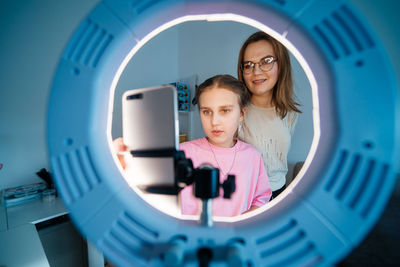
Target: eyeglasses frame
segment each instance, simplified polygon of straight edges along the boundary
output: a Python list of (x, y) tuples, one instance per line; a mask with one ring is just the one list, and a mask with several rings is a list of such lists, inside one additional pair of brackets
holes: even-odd
[[(270, 71), (273, 67), (274, 63), (278, 61), (278, 59), (273, 56), (269, 55), (260, 59), (259, 62), (246, 61), (246, 63), (252, 63), (252, 68), (250, 72), (246, 73), (244, 69), (244, 63), (241, 64), (240, 67), (243, 73), (245, 74), (249, 74), (255, 71), (255, 67), (257, 64), (261, 71), (266, 72)], [(273, 58), (272, 64), (270, 69), (265, 71), (261, 68), (261, 61), (265, 59), (266, 58)]]

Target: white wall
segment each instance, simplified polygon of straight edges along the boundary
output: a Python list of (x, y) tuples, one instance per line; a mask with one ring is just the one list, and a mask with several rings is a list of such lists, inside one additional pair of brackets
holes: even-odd
[(115, 90), (114, 99), (114, 109), (112, 129), (112, 135), (114, 139), (122, 136), (122, 109), (121, 105), (122, 101), (122, 94), (128, 90), (148, 87), (175, 82), (179, 78), (178, 69), (178, 53), (179, 49), (178, 36), (178, 28), (171, 28), (161, 33), (152, 39), (136, 53), (126, 67), (122, 74)]
[(0, 171), (0, 189), (38, 181), (35, 172), (44, 167), (49, 168), (47, 156), (46, 135), (45, 127), (46, 123), (47, 101), (55, 69), (61, 54), (71, 35), (86, 15), (99, 0), (71, 0), (65, 1), (43, 0), (26, 0), (22, 1), (0, 0), (0, 163), (5, 164)]
[[(173, 82), (177, 79), (196, 75), (199, 83), (212, 76), (219, 74), (228, 74), (237, 77), (236, 68), (238, 55), (242, 44), (250, 35), (258, 30), (247, 25), (235, 22), (220, 22), (192, 21), (175, 26), (162, 33), (162, 37), (152, 40), (140, 50), (141, 54), (134, 57), (117, 87), (113, 125), (113, 138), (120, 136), (121, 122), (121, 94), (128, 89), (139, 88), (145, 84), (148, 86), (157, 85), (156, 81)], [(302, 105), (301, 109), (303, 113), (299, 116), (292, 147), (288, 157), (289, 164), (291, 168), (297, 161), (304, 161), (308, 153), (313, 137), (312, 108), (311, 89), (304, 72), (296, 59), (292, 57), (295, 91), (298, 101)], [(190, 139), (195, 139), (204, 136), (197, 108), (196, 106), (191, 114), (193, 133)], [(160, 51), (164, 51), (175, 43), (178, 48), (177, 55), (175, 49), (170, 53), (159, 55)], [(156, 65), (150, 63), (151, 67), (142, 68), (151, 58), (155, 58)], [(174, 70), (178, 67), (178, 77), (170, 69)], [(139, 68), (141, 72), (140, 77), (135, 76)], [(181, 116), (183, 123), (186, 116)]]
[[(242, 43), (246, 40), (248, 36), (257, 31), (257, 29), (240, 23), (232, 22), (189, 22), (181, 26), (180, 42), (181, 46), (179, 62), (180, 66), (180, 75), (184, 77), (196, 74), (198, 77), (199, 84), (208, 78), (218, 74), (229, 74), (237, 78), (236, 67), (238, 54)], [(199, 138), (204, 136), (197, 107), (193, 109), (193, 117), (192, 122), (193, 132), (191, 139)]]
[[(0, 171), (0, 189), (7, 187), (38, 181), (34, 173), (43, 167), (49, 168), (47, 156), (45, 123), (46, 119), (47, 100), (54, 72), (59, 58), (69, 38), (88, 12), (97, 4), (100, 0), (71, 0), (65, 1), (43, 0), (26, 0), (22, 1), (8, 0), (1, 0), (0, 5), (0, 163), (5, 165)], [(397, 13), (400, 7), (400, 1), (358, 0), (351, 1), (362, 10), (384, 43), (392, 60), (397, 76), (400, 77), (400, 51), (398, 47), (400, 43), (400, 25)], [(225, 45), (229, 44), (229, 49), (235, 49), (241, 42), (232, 43), (223, 39), (219, 42)], [(172, 75), (186, 75), (185, 69), (171, 70)], [(160, 83), (167, 81), (167, 77), (160, 73), (160, 77), (153, 81)], [(190, 60), (189, 56), (182, 50), (180, 60)], [(202, 61), (200, 53), (195, 61), (199, 68)], [(245, 29), (243, 28), (236, 37), (244, 38)], [(209, 72), (198, 80), (203, 79), (214, 73)], [(138, 86), (148, 86), (145, 82), (138, 82)], [(228, 72), (231, 70), (221, 68), (218, 72)], [(232, 58), (233, 66), (236, 66), (236, 58)], [(131, 87), (129, 81), (123, 87)]]
[[(244, 24), (229, 22), (215, 22), (195, 21), (177, 25), (163, 32), (151, 40), (136, 54), (128, 65), (121, 78), (117, 86), (115, 94), (113, 122), (113, 132), (112, 134), (114, 138), (121, 136), (121, 96), (124, 91), (131, 89), (158, 85), (164, 83), (174, 82), (197, 74), (199, 83), (216, 74), (226, 73), (236, 76), (236, 64), (238, 52), (243, 41), (252, 33), (257, 30)], [(195, 134), (192, 138), (197, 138), (203, 136), (200, 120), (197, 112), (193, 112), (195, 124)], [(140, 76), (136, 75), (140, 69)]]

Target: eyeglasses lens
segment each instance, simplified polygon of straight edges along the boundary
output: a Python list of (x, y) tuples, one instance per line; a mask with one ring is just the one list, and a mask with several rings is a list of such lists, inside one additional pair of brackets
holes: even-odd
[(262, 71), (266, 72), (271, 70), (275, 61), (273, 57), (268, 57), (264, 58), (257, 63), (251, 62), (244, 63), (242, 66), (244, 73), (249, 74), (253, 72), (253, 71), (257, 64), (258, 65)]

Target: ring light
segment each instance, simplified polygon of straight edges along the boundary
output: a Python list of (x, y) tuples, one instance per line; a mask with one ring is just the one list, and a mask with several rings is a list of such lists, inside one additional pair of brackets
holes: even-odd
[[(175, 1), (149, 1), (107, 0), (100, 3), (82, 23), (73, 36), (61, 58), (55, 77), (50, 99), (48, 115), (48, 140), (51, 165), (56, 184), (73, 220), (82, 233), (105, 254), (106, 258), (118, 265), (162, 265), (181, 259), (181, 264), (194, 264), (198, 247), (209, 247), (213, 252), (216, 263), (233, 260), (227, 256), (238, 252), (248, 266), (265, 265), (269, 266), (330, 265), (335, 263), (361, 241), (379, 217), (388, 199), (395, 181), (394, 168), (396, 84), (391, 68), (380, 42), (358, 13), (347, 1), (219, 1), (205, 2), (197, 0)], [(313, 89), (314, 121), (317, 133), (305, 167), (300, 171), (301, 181), (289, 187), (284, 197), (255, 216), (232, 222), (216, 222), (212, 228), (201, 227), (194, 221), (175, 218), (157, 210), (146, 202), (128, 186), (116, 164), (116, 159), (111, 150), (111, 133), (110, 129), (113, 92), (124, 67), (135, 52), (158, 32), (186, 20), (203, 19), (209, 15), (209, 19), (239, 20), (249, 18), (246, 22), (276, 37), (287, 46), (305, 69)]]

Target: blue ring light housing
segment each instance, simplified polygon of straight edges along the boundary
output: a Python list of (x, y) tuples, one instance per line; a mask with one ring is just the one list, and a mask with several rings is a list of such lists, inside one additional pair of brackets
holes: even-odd
[[(167, 1), (105, 0), (98, 5), (81, 24), (68, 44), (59, 64), (51, 93), (48, 114), (48, 139), (50, 160), (56, 184), (75, 224), (85, 236), (103, 252), (105, 256), (117, 265), (162, 265), (164, 252), (179, 238), (184, 244), (184, 264), (194, 263), (196, 248), (206, 246), (216, 251), (238, 240), (246, 262), (250, 266), (332, 265), (346, 255), (369, 231), (380, 215), (389, 197), (395, 181), (395, 130), (396, 82), (390, 64), (378, 39), (357, 11), (345, 1), (237, 1), (233, 0), (201, 1), (197, 0)], [(303, 67), (309, 70), (313, 88), (314, 118), (317, 139), (306, 161), (307, 168), (302, 168), (300, 182), (288, 189), (287, 195), (256, 216), (232, 222), (216, 222), (212, 228), (201, 227), (194, 221), (175, 218), (158, 210), (146, 202), (128, 186), (116, 164), (116, 159), (111, 150), (111, 133), (110, 129), (113, 91), (124, 66), (144, 41), (150, 39), (155, 29), (173, 26), (182, 18), (211, 15), (215, 17), (227, 15), (251, 19), (259, 29), (282, 35), (280, 40), (285, 44), (292, 44), (297, 58), (303, 57)]]

